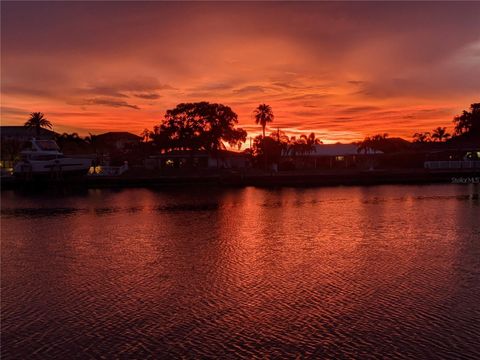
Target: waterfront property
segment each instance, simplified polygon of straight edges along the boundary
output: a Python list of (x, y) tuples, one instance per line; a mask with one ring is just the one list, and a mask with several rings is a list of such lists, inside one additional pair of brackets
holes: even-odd
[(457, 169), (480, 169), (480, 148), (472, 148), (454, 149), (430, 152), (427, 156), (424, 165), (426, 169), (436, 169), (440, 170)]
[(294, 359), (480, 360), (480, 130), (479, 67), (480, 2), (409, 2), (205, 1), (9, 1), (1, 1), (1, 124), (20, 125), (0, 128), (1, 142), (0, 175), (0, 360), (73, 359), (209, 359), (213, 360)]
[(212, 153), (200, 150), (195, 152), (189, 151), (175, 150), (160, 154), (149, 156), (144, 162), (145, 168), (149, 170), (162, 170), (188, 168), (192, 169), (243, 169), (251, 167), (249, 156), (244, 153), (222, 150)]
[(141, 137), (136, 135), (129, 132), (106, 132), (108, 133), (103, 133), (96, 136), (96, 141), (104, 147), (116, 150), (125, 150), (133, 147), (138, 145), (142, 141)]
[(363, 168), (373, 166), (375, 159), (383, 152), (370, 149), (360, 150), (357, 144), (315, 144), (311, 151), (299, 154), (286, 154), (281, 160), (280, 169), (288, 168), (301, 169), (340, 169)]
[(12, 169), (18, 157), (20, 152), (32, 138), (37, 138), (43, 140), (53, 140), (57, 134), (50, 130), (42, 128), (40, 129), (38, 134), (36, 133), (36, 129), (23, 126), (0, 126), (0, 142), (1, 146), (0, 157), (0, 169)]
[(32, 139), (30, 142), (30, 147), (23, 150), (20, 154), (20, 160), (15, 164), (14, 171), (15, 176), (26, 179), (38, 176), (45, 177), (52, 177), (59, 178), (60, 176), (77, 175), (85, 175), (93, 162), (90, 158), (73, 158), (65, 157), (54, 140), (42, 140)]
[(34, 137), (39, 139), (48, 140), (53, 140), (58, 134), (53, 131), (43, 128), (39, 128), (39, 134), (36, 133), (36, 129), (31, 127), (19, 126), (0, 126), (0, 135), (1, 141), (10, 141), (12, 140), (20, 142), (25, 142), (29, 140)]
[(125, 132), (109, 132), (102, 134), (90, 136), (85, 139), (82, 138), (75, 133), (71, 134), (61, 134), (40, 127), (38, 135), (35, 128), (30, 128), (23, 126), (0, 126), (1, 144), (1, 152), (0, 165), (2, 172), (6, 170), (10, 171), (19, 160), (21, 151), (30, 147), (30, 140), (34, 138), (42, 140), (56, 140), (62, 152), (70, 156), (79, 158), (80, 157), (96, 160), (98, 164), (111, 165), (112, 162), (119, 166), (123, 165), (127, 155), (133, 152), (139, 145), (141, 141), (140, 137), (131, 133)]

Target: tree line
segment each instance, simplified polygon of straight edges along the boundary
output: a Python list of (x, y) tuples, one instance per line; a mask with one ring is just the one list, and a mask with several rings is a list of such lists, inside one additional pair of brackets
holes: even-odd
[(433, 142), (440, 142), (449, 140), (450, 138), (463, 136), (467, 134), (476, 136), (480, 135), (480, 103), (474, 103), (470, 105), (469, 110), (463, 110), (462, 114), (455, 116), (453, 120), (454, 126), (454, 135), (449, 134), (446, 127), (437, 127), (431, 132), (418, 132), (413, 135), (413, 140), (418, 143)]
[[(463, 110), (462, 114), (458, 115), (453, 118), (454, 127), (454, 131), (453, 135), (447, 132), (447, 127), (437, 127), (430, 132), (415, 132), (412, 137), (414, 143), (443, 142), (464, 137), (480, 137), (480, 103), (474, 103), (470, 105), (469, 110)], [(388, 150), (395, 146), (392, 142), (387, 133), (379, 134), (369, 137), (365, 137), (364, 140), (357, 143), (358, 149), (359, 152), (378, 151), (389, 152)]]
[[(194, 152), (203, 150), (212, 153), (217, 153), (222, 150), (226, 150), (225, 144), (240, 149), (247, 139), (247, 132), (243, 129), (238, 127), (238, 116), (230, 107), (223, 104), (204, 102), (178, 104), (175, 108), (167, 110), (163, 119), (159, 125), (154, 126), (152, 131), (145, 129), (141, 134), (144, 143), (149, 143), (157, 150), (161, 152), (176, 150), (183, 150)], [(248, 151), (255, 157), (269, 157), (272, 161), (279, 156), (293, 156), (306, 154), (315, 151), (315, 145), (323, 143), (313, 134), (288, 137), (285, 133), (279, 129), (266, 136), (267, 125), (273, 122), (274, 118), (272, 107), (266, 104), (260, 104), (253, 110), (253, 117), (256, 124), (261, 126), (262, 134), (255, 137)], [(418, 132), (413, 135), (413, 141), (417, 143), (434, 142), (443, 142), (457, 137), (468, 136), (480, 136), (480, 103), (472, 103), (469, 109), (454, 117), (454, 134), (450, 135), (445, 127), (437, 127), (431, 132)], [(392, 143), (385, 133), (367, 137), (357, 143), (359, 153), (373, 151), (385, 151)], [(99, 145), (96, 135), (91, 134), (83, 139), (76, 133), (63, 133), (55, 138), (60, 144), (85, 143), (94, 149)], [(24, 125), (29, 128), (34, 128), (38, 137), (42, 128), (52, 129), (52, 123), (40, 112), (34, 112)]]
[[(226, 149), (225, 142), (232, 147), (240, 148), (247, 140), (247, 132), (241, 128), (237, 128), (238, 118), (231, 108), (225, 105), (205, 102), (197, 103), (183, 103), (178, 105), (173, 109), (167, 111), (163, 120), (160, 124), (154, 127), (152, 131), (146, 129), (140, 134), (145, 141), (152, 141), (160, 151), (185, 150), (195, 151), (202, 150), (214, 152)], [(261, 104), (253, 110), (253, 116), (256, 124), (261, 126), (262, 134), (255, 137), (250, 147), (253, 156), (261, 156), (271, 153), (282, 152), (286, 154), (302, 154), (314, 151), (314, 145), (323, 143), (313, 134), (288, 137), (283, 131), (278, 130), (266, 136), (266, 125), (274, 121), (274, 115), (271, 105)]]

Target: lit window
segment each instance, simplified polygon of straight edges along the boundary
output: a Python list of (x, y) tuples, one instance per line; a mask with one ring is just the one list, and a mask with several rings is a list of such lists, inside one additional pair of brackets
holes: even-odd
[(337, 161), (344, 161), (344, 156), (336, 156), (335, 159)]

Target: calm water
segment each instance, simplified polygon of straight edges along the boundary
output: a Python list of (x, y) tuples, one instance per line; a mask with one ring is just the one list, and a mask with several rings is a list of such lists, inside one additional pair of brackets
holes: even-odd
[(180, 189), (160, 191), (141, 189), (116, 191), (92, 190), (76, 195), (24, 195), (12, 192), (2, 192), (1, 256), (2, 358), (39, 358), (162, 357), (167, 358), (190, 357), (261, 357), (364, 358), (480, 359), (480, 205), (478, 185), (430, 185), (291, 189)]

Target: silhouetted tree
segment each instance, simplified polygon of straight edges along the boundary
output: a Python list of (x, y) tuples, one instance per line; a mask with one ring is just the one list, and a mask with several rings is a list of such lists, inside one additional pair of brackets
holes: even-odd
[(366, 155), (370, 150), (374, 152), (379, 151), (385, 152), (388, 147), (388, 136), (387, 132), (382, 134), (378, 134), (371, 137), (365, 137), (363, 141), (357, 143), (357, 152), (359, 153), (364, 152)]
[(268, 136), (277, 142), (280, 145), (282, 154), (287, 155), (289, 150), (289, 143), (290, 139), (289, 138), (285, 133), (284, 131), (278, 130), (272, 133)]
[(95, 154), (97, 154), (98, 145), (98, 136), (93, 134), (89, 133), (89, 135), (84, 138), (86, 139), (84, 139), (87, 144), (89, 144)]
[(65, 132), (58, 136), (57, 135), (57, 139), (60, 141), (67, 141), (76, 143), (80, 143), (83, 142), (83, 139), (75, 132), (69, 134)]
[(81, 151), (85, 150), (86, 146), (86, 141), (79, 136), (75, 131), (74, 133), (65, 133), (56, 136), (56, 140), (60, 148), (65, 152), (75, 153)]
[(264, 139), (265, 137), (265, 130), (267, 123), (272, 122), (274, 119), (274, 115), (271, 106), (266, 104), (260, 104), (254, 111), (255, 120), (256, 124), (260, 124), (262, 127), (262, 132)]
[(175, 148), (176, 144), (176, 139), (172, 139), (168, 131), (162, 131), (160, 130), (160, 126), (155, 126), (153, 131), (150, 133), (150, 137), (152, 140), (153, 144), (156, 148), (162, 152), (164, 152)]
[(424, 143), (429, 142), (431, 141), (431, 137), (430, 132), (418, 132), (413, 135), (413, 141), (416, 143)]
[(56, 141), (57, 141), (58, 145), (62, 151), (72, 153), (76, 153), (81, 152), (85, 150), (86, 144), (85, 140), (84, 140), (75, 132), (70, 134), (66, 133), (59, 135), (54, 136)]
[(177, 105), (177, 107), (166, 112), (165, 118), (157, 130), (152, 136), (160, 148), (166, 149), (172, 149), (189, 150), (193, 151), (202, 149), (212, 152), (225, 148), (224, 143), (240, 148), (241, 144), (246, 141), (247, 134), (245, 130), (234, 127), (238, 122), (237, 115), (230, 107), (220, 104), (204, 102), (196, 103), (184, 103)]
[(465, 133), (469, 133), (473, 134), (478, 135), (480, 134), (480, 103), (475, 103), (470, 105), (470, 111), (464, 110), (461, 115), (456, 116), (453, 120), (455, 124), (455, 131), (456, 135), (460, 135)]
[(302, 151), (302, 146), (300, 141), (298, 140), (296, 136), (291, 136), (288, 143), (288, 155), (290, 155), (294, 157), (301, 153)]
[(50, 121), (44, 117), (44, 114), (40, 112), (34, 112), (30, 114), (30, 118), (25, 122), (24, 126), (28, 128), (34, 128), (36, 132), (36, 136), (39, 137), (40, 135), (40, 129), (43, 128), (47, 128), (52, 129), (52, 125)]
[(364, 152), (364, 154), (367, 154), (371, 149), (370, 144), (371, 146), (371, 138), (369, 137), (365, 137), (364, 140), (357, 143), (357, 152), (359, 153)]
[(304, 153), (308, 153), (315, 152), (316, 150), (315, 145), (322, 144), (322, 142), (318, 137), (317, 139), (315, 135), (313, 132), (308, 135), (301, 135), (300, 138), (302, 146), (302, 152)]
[(441, 142), (450, 138), (450, 134), (446, 132), (446, 127), (438, 127), (434, 129), (432, 133), (431, 138), (433, 141), (437, 141)]
[(142, 141), (144, 142), (148, 142), (151, 138), (151, 133), (146, 127), (140, 134), (141, 138), (142, 136)]
[(269, 136), (264, 137), (260, 135), (254, 138), (252, 149), (253, 155), (259, 165), (261, 163), (265, 165), (273, 163), (278, 163), (281, 157), (283, 148), (284, 148), (281, 142), (277, 141), (277, 139), (273, 137)]
[(313, 132), (308, 135), (302, 134), (298, 139), (296, 136), (292, 136), (289, 140), (289, 147), (288, 154), (294, 156), (299, 155), (304, 155), (316, 151), (315, 145), (322, 144), (321, 140), (317, 138)]

